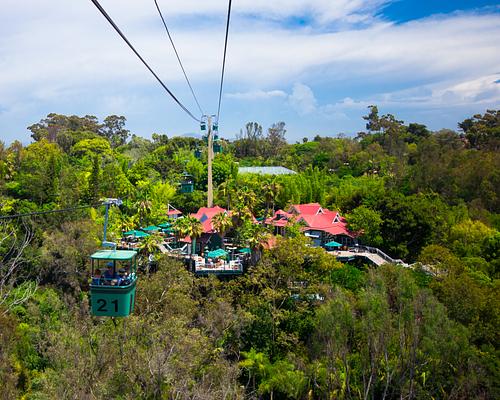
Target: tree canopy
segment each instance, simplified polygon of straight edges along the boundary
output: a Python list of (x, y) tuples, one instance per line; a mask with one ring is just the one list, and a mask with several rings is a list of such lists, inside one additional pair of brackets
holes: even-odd
[[(178, 259), (157, 253), (162, 236), (153, 234), (142, 243), (140, 264), (153, 252), (159, 266), (138, 276), (135, 313), (126, 319), (91, 317), (89, 309), (89, 255), (100, 246), (104, 216), (98, 204), (103, 197), (121, 197), (123, 206), (109, 210), (108, 238), (115, 240), (125, 231), (165, 222), (170, 204), (181, 210), (184, 216), (171, 227), (179, 240), (190, 235), (192, 252), (204, 231), (201, 222), (189, 214), (206, 205), (207, 169), (206, 145), (202, 139), (153, 133), (150, 140), (128, 131), (124, 116), (68, 116), (52, 113), (30, 127), (33, 143), (0, 143), (0, 215), (13, 218), (0, 220), (0, 398), (157, 399), (495, 399), (500, 397), (499, 339), (500, 193), (499, 110), (487, 110), (458, 123), (457, 130), (432, 131), (419, 122), (407, 123), (373, 105), (367, 109), (366, 130), (351, 138), (341, 134), (323, 137), (304, 132), (304, 141), (287, 143), (285, 122), (278, 121), (267, 127), (249, 121), (240, 132), (224, 132), (235, 140), (220, 140), (224, 152), (216, 155), (213, 165), (215, 204), (227, 209), (212, 219), (213, 230), (223, 239), (229, 236), (253, 252), (244, 274), (234, 278), (196, 277)], [(377, 268), (360, 260), (342, 263), (303, 235), (304, 222), (290, 225), (284, 236), (276, 236), (270, 249), (270, 228), (257, 223), (292, 205), (314, 202), (342, 214), (359, 243), (376, 247), (393, 257), (404, 259), (409, 267), (385, 264)], [(297, 172), (289, 175), (238, 174), (238, 166), (283, 166)], [(194, 192), (181, 194), (180, 184), (184, 171), (194, 178)], [(42, 213), (67, 208), (70, 212)]]

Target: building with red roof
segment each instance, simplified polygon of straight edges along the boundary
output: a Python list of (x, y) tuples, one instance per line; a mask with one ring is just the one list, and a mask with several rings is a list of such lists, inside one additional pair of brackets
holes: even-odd
[(347, 229), (347, 221), (336, 211), (331, 211), (323, 207), (318, 203), (311, 203), (307, 204), (299, 204), (291, 206), (288, 212), (281, 210), (276, 211), (273, 217), (266, 219), (265, 223), (274, 226), (276, 234), (285, 235), (287, 225), (294, 222), (300, 223), (303, 231), (305, 235), (311, 238), (316, 246), (321, 246), (330, 241), (335, 241), (344, 245), (352, 245), (355, 241), (356, 234)]
[(167, 217), (170, 219), (174, 219), (174, 220), (182, 216), (182, 212), (171, 205), (169, 203), (167, 206)]
[(197, 218), (202, 224), (204, 233), (210, 234), (215, 232), (212, 223), (212, 219), (216, 214), (223, 213), (227, 213), (227, 210), (219, 206), (215, 206), (210, 208), (206, 207), (202, 207), (195, 213), (190, 216)]
[(201, 223), (203, 228), (203, 232), (201, 236), (197, 241), (197, 247), (199, 251), (207, 247), (211, 249), (220, 248), (222, 247), (222, 239), (219, 233), (215, 231), (212, 222), (212, 218), (217, 214), (221, 213), (225, 213), (230, 214), (227, 210), (219, 206), (209, 207), (202, 207), (195, 213), (191, 214), (191, 216), (197, 218)]

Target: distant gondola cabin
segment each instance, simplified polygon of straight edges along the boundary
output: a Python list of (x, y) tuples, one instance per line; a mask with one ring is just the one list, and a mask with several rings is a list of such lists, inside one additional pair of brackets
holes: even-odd
[(91, 299), (90, 297), (92, 315), (97, 316), (120, 317), (125, 317), (132, 313), (134, 309), (137, 277), (137, 252), (128, 250), (100, 250), (91, 255), (91, 261), (92, 275), (90, 287)]
[(213, 149), (214, 153), (221, 153), (222, 151), (222, 147), (220, 143), (219, 142), (215, 142), (213, 145)]
[(192, 176), (186, 173), (184, 173), (181, 182), (181, 193), (192, 193), (194, 190), (194, 181)]

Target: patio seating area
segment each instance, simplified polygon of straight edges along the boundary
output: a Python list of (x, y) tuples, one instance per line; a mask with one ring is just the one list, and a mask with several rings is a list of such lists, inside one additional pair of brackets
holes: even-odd
[(192, 263), (193, 267), (193, 272), (197, 274), (241, 274), (243, 271), (243, 261), (239, 258), (231, 260), (226, 260), (222, 258), (216, 258), (204, 257), (196, 255), (186, 257)]

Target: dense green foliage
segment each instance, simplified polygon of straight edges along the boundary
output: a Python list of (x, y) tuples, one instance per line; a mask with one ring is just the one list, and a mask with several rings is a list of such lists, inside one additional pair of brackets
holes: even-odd
[[(405, 124), (389, 114), (381, 116), (374, 105), (368, 111), (366, 130), (355, 137), (321, 137), (288, 145), (284, 122), (273, 124), (266, 133), (258, 123), (248, 123), (234, 142), (223, 141), (224, 151), (214, 159), (215, 204), (233, 210), (232, 219), (220, 213), (214, 224), (223, 237), (230, 228), (261, 257), (243, 276), (233, 279), (195, 278), (182, 264), (167, 257), (159, 257), (158, 271), (139, 276), (135, 315), (118, 320), (90, 317), (88, 302), (89, 254), (99, 247), (103, 217), (100, 207), (0, 221), (0, 398), (47, 399), (244, 399), (332, 399), (336, 398), (391, 399), (494, 399), (500, 397), (499, 322), (500, 206), (500, 112), (492, 110), (459, 123), (460, 133), (449, 130), (433, 132), (418, 123)], [(30, 128), (33, 144), (0, 143), (0, 215), (5, 215), (97, 204), (102, 197), (121, 197), (125, 205), (111, 210), (108, 239), (116, 239), (122, 231), (164, 221), (168, 202), (185, 212), (193, 212), (206, 203), (206, 153), (198, 161), (192, 151), (203, 146), (203, 140), (154, 134), (150, 140), (129, 134), (122, 116), (109, 116), (101, 124), (96, 118), (51, 114)], [(389, 264), (373, 270), (369, 265), (342, 264), (321, 249), (312, 247), (296, 225), (271, 251), (261, 248), (268, 232), (250, 222), (250, 216), (265, 217), (294, 203), (318, 202), (343, 214), (361, 241), (413, 264), (411, 270)], [(281, 165), (300, 172), (295, 175), (267, 176), (238, 174), (237, 165)], [(196, 238), (201, 234), (199, 223), (187, 218), (178, 223), (178, 233)], [(184, 170), (195, 178), (195, 192), (181, 195), (177, 187)], [(156, 235), (143, 242), (145, 254), (156, 251)]]

